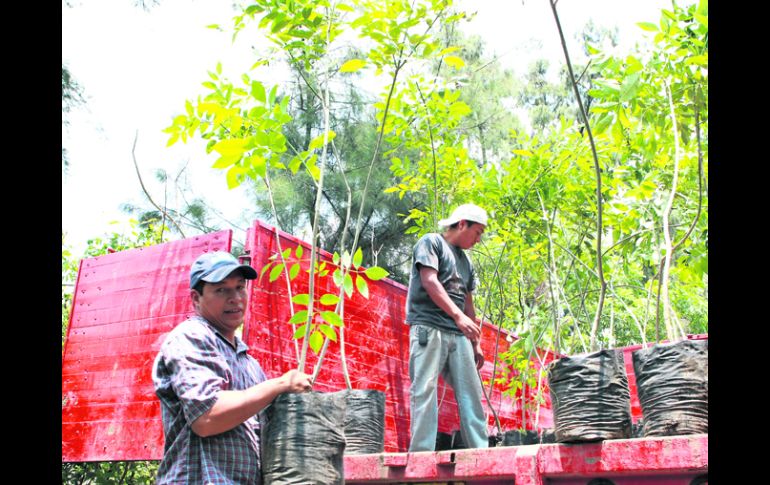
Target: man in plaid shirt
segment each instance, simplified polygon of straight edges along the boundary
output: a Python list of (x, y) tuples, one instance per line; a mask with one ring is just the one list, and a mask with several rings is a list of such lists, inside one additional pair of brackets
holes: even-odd
[(159, 468), (157, 484), (260, 484), (259, 414), (278, 394), (309, 391), (312, 377), (293, 369), (279, 378), (267, 379), (258, 362), (247, 353), (248, 347), (234, 332), (243, 322), (248, 302), (246, 279), (256, 279), (256, 271), (248, 265), (242, 265), (228, 252), (205, 253), (192, 264), (190, 275), (191, 296), (196, 315), (176, 326), (166, 337), (153, 365), (153, 381), (156, 394), (160, 398), (165, 439), (164, 456)]

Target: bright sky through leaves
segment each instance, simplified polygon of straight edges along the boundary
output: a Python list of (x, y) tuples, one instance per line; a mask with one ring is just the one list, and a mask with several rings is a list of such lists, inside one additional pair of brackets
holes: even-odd
[[(135, 153), (145, 184), (157, 202), (178, 205), (171, 180), (164, 195), (164, 185), (157, 181), (153, 172), (162, 167), (172, 178), (185, 166), (190, 188), (230, 220), (244, 228), (250, 223), (244, 189), (227, 190), (224, 174), (210, 167), (214, 159), (207, 156), (200, 140), (165, 148), (168, 137), (160, 131), (184, 108), (184, 101), (202, 93), (201, 84), (219, 60), (232, 78), (247, 70), (255, 60), (250, 48), (257, 45), (255, 35), (242, 35), (233, 47), (230, 34), (204, 27), (216, 23), (228, 26), (234, 13), (229, 2), (164, 0), (146, 12), (129, 0), (84, 0), (62, 8), (62, 60), (85, 91), (86, 105), (68, 114), (69, 126), (62, 128), (62, 144), (67, 150), (71, 168), (62, 177), (62, 229), (76, 256), (81, 253), (88, 238), (125, 227), (128, 216), (118, 209), (123, 202), (149, 207), (141, 191), (130, 152), (137, 132), (138, 140)], [(496, 53), (503, 64), (522, 76), (530, 62), (539, 57), (550, 59), (552, 70), (564, 61), (548, 0), (474, 0), (459, 3), (478, 15), (464, 27), (466, 33), (481, 35), (486, 41), (488, 54)], [(656, 22), (661, 8), (670, 7), (670, 2), (658, 0), (560, 0), (558, 6), (563, 29), (570, 42), (570, 55), (578, 56), (580, 50), (575, 38), (591, 17), (598, 26), (609, 28), (618, 25), (621, 48), (627, 50), (644, 35), (635, 22)], [(234, 238), (242, 241), (244, 235), (236, 229)], [(116, 227), (109, 224), (111, 220), (124, 222)], [(271, 82), (280, 82), (280, 71)]]

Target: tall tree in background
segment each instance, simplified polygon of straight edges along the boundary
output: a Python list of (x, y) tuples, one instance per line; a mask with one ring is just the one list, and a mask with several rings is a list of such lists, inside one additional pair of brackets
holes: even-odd
[(481, 37), (477, 35), (466, 37), (458, 25), (453, 28), (443, 30), (446, 46), (459, 46), (458, 55), (465, 64), (463, 71), (459, 74), (447, 66), (437, 66), (440, 73), (454, 83), (453, 87), (461, 93), (459, 99), (469, 106), (471, 111), (459, 126), (457, 131), (467, 131), (467, 142), (473, 156), (478, 159), (480, 165), (485, 166), (490, 162), (506, 158), (512, 148), (510, 133), (525, 128), (515, 113), (516, 99), (521, 89), (521, 82), (512, 70), (502, 67), (498, 59), (489, 57), (485, 50), (485, 44)]
[[(66, 64), (62, 61), (62, 125), (67, 126), (69, 121), (67, 116), (72, 109), (85, 104), (84, 89), (79, 83)], [(134, 5), (148, 11), (154, 6), (159, 5), (159, 0), (133, 0)], [(62, 146), (62, 171), (64, 174), (69, 167), (69, 160), (66, 148)], [(63, 0), (63, 6), (67, 8), (74, 8), (77, 6), (72, 0)]]
[[(85, 103), (83, 93), (83, 89), (72, 76), (67, 66), (63, 62), (62, 67), (62, 124), (64, 128), (69, 124), (68, 115), (72, 109)], [(69, 166), (69, 161), (66, 148), (62, 145), (62, 172), (65, 173)]]

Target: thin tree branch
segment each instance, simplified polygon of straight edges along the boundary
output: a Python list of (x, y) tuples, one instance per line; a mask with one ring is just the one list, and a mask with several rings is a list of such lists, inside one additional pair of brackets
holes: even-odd
[(138, 130), (136, 130), (133, 144), (131, 153), (134, 164), (136, 171), (142, 190), (147, 198), (150, 202), (155, 208), (172, 222), (179, 232), (183, 239), (186, 237), (182, 229), (166, 210), (160, 207), (152, 198), (146, 188), (144, 184), (139, 170), (138, 163), (135, 156), (135, 148), (137, 143), (138, 137)]
[(603, 272), (602, 253), (602, 219), (601, 170), (592, 133), (586, 112), (584, 108), (576, 82), (575, 77), (560, 22), (556, 9), (556, 0), (549, 0), (559, 34), (569, 73), (571, 82), (589, 140), (593, 157), (596, 180), (597, 226), (597, 247), (596, 251), (597, 263), (597, 269), (601, 289), (591, 332), (591, 350), (598, 350), (597, 343), (597, 335), (605, 297), (606, 285)]

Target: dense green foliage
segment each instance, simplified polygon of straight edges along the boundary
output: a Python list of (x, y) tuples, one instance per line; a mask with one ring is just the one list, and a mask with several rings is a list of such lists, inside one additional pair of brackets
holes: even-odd
[[(652, 48), (618, 59), (591, 48), (591, 77), (594, 87), (586, 92), (593, 100), (589, 115), (601, 169), (603, 221), (603, 269), (607, 286), (607, 300), (596, 339), (601, 347), (625, 345), (707, 331), (707, 156), (708, 152), (707, 3), (663, 11), (659, 25), (641, 24), (642, 28), (655, 32)], [(550, 132), (539, 134), (513, 133), (513, 156), (481, 164), (466, 155), (463, 135), (452, 130), (468, 112), (450, 108), (454, 95), (446, 92), (415, 109), (427, 110), (433, 117), (444, 116), (432, 136), (440, 139), (440, 156), (433, 158), (427, 148), (422, 159), (405, 161), (394, 154), (391, 168), (400, 181), (393, 190), (430, 193), (429, 206), (412, 210), (413, 224), (409, 231), (425, 232), (433, 229), (436, 212), (445, 214), (447, 206), (471, 200), (484, 206), (494, 214), (486, 244), (475, 253), (482, 272), (481, 305), (487, 309), (485, 316), (523, 335), (534, 329), (546, 329), (539, 344), (568, 353), (587, 350), (599, 290), (596, 265), (596, 187), (591, 150), (580, 120), (566, 117)], [(666, 331), (656, 331), (657, 292), (669, 282), (670, 293), (661, 297), (661, 319), (666, 320)], [(406, 138), (426, 146), (430, 128), (414, 124)], [(662, 273), (666, 253), (672, 254), (669, 277)], [(394, 128), (392, 136), (403, 136)]]

